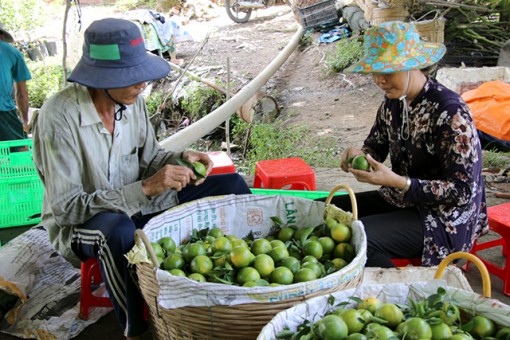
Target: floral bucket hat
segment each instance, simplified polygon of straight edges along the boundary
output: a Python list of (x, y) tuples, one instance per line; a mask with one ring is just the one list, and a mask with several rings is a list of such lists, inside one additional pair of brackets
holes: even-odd
[(365, 32), (364, 47), (364, 54), (362, 58), (354, 64), (347, 68), (344, 72), (351, 73), (391, 73), (416, 69), (422, 69), (438, 62), (444, 55), (447, 49), (443, 44), (437, 43), (422, 42), (414, 24), (400, 21), (394, 21), (392, 22), (386, 22), (370, 28)]
[(85, 32), (85, 39), (82, 57), (68, 78), (69, 81), (78, 83), (91, 88), (101, 89), (124, 88), (146, 81), (156, 80), (165, 77), (171, 70), (169, 63), (162, 58), (146, 51), (145, 45), (139, 29), (133, 22), (123, 19), (107, 18), (93, 22)]

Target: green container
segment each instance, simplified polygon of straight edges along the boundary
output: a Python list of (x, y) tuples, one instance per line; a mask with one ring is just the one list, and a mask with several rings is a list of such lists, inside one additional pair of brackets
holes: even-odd
[[(303, 198), (311, 199), (313, 200), (319, 198), (325, 198), (331, 193), (326, 191), (317, 191), (295, 190), (288, 190), (268, 189), (250, 188), (253, 194), (262, 195), (278, 195), (295, 196)], [(334, 196), (342, 195), (346, 195), (346, 192), (335, 192)]]
[(30, 225), (36, 224), (40, 222), (40, 216), (42, 209), (44, 190), (32, 158), (32, 140), (27, 139), (23, 140), (7, 141), (0, 142), (0, 208), (0, 228), (12, 227)]

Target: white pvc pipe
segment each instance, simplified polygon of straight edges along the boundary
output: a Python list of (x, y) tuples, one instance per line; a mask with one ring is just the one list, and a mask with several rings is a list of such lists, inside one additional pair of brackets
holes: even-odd
[(298, 45), (305, 29), (300, 26), (289, 43), (265, 69), (256, 77), (229, 100), (215, 110), (188, 127), (176, 133), (160, 142), (161, 146), (167, 151), (180, 152), (184, 149), (212, 131), (224, 122), (246, 102), (257, 93), (262, 86), (266, 83), (283, 64)]

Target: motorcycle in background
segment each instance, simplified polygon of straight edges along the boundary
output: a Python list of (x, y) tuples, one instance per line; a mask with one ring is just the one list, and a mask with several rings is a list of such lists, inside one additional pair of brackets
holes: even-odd
[(249, 19), (253, 10), (269, 7), (275, 4), (277, 0), (225, 0), (225, 5), (228, 16), (236, 23), (246, 23)]

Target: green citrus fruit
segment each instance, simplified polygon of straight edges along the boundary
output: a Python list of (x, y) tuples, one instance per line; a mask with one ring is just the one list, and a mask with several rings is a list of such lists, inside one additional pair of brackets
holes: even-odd
[(356, 254), (355, 253), (353, 246), (348, 243), (344, 242), (341, 242), (337, 244), (333, 250), (333, 254), (332, 252), (334, 258), (341, 258), (345, 260), (347, 262), (351, 262), (354, 258)]
[(210, 229), (209, 228), (207, 235), (212, 237), (217, 238), (225, 236), (221, 228), (215, 227)]
[(241, 245), (239, 246), (234, 247), (230, 253), (230, 262), (237, 268), (242, 268), (246, 267), (250, 265), (254, 258), (254, 256), (249, 249), (250, 248)]
[(208, 256), (204, 255), (199, 255), (195, 257), (191, 260), (190, 266), (191, 272), (195, 273), (199, 273), (203, 275), (208, 274), (213, 268), (213, 262)]
[(346, 338), (348, 334), (348, 330), (347, 326), (343, 320), (339, 317), (331, 314), (324, 317), (321, 320), (318, 327), (318, 332), (321, 339), (328, 340), (333, 340)]
[(295, 231), (293, 228), (289, 227), (284, 227), (280, 229), (277, 235), (277, 239), (282, 241), (285, 242), (292, 240)]
[(361, 155), (359, 155), (353, 158), (351, 165), (353, 169), (368, 171), (370, 169), (370, 165), (367, 160), (365, 156)]
[(473, 323), (473, 327), (469, 333), (476, 338), (490, 337), (494, 335), (496, 331), (496, 327), (493, 321), (486, 317), (480, 315), (476, 315), (469, 321)]
[(322, 246), (323, 250), (323, 254), (331, 254), (336, 244), (334, 240), (331, 237), (325, 236), (321, 237), (318, 240)]
[(278, 262), (288, 257), (289, 257), (289, 253), (285, 245), (282, 246), (276, 247), (274, 247), (269, 253), (269, 254), (273, 259), (276, 262)]
[(162, 265), (163, 269), (167, 270), (176, 269), (181, 269), (183, 268), (185, 264), (185, 260), (184, 259), (180, 254), (177, 254), (173, 253), (175, 254), (170, 254), (164, 261)]
[(186, 277), (186, 273), (183, 270), (179, 269), (172, 269), (168, 271), (171, 275), (176, 276)]
[(349, 334), (353, 333), (357, 333), (361, 332), (364, 327), (366, 323), (367, 322), (363, 319), (362, 314), (359, 310), (355, 309), (347, 309), (340, 316), (342, 319), (346, 324), (347, 325)]
[(269, 255), (265, 254), (260, 254), (255, 257), (255, 258), (253, 262), (253, 267), (257, 270), (261, 277), (266, 277), (270, 275), (275, 268), (275, 264), (274, 261)]
[(328, 217), (325, 219), (325, 223), (329, 230), (330, 228), (339, 223), (337, 220), (332, 217)]
[(281, 266), (276, 268), (275, 268), (271, 274), (271, 281), (272, 283), (285, 284), (292, 284), (293, 282), (294, 276), (290, 269), (286, 267)]
[(378, 339), (383, 340), (396, 339), (396, 337), (393, 331), (389, 328), (385, 326), (379, 325), (379, 327), (375, 327), (371, 328), (369, 332), (366, 333), (367, 338), (372, 339)]
[(272, 249), (271, 242), (264, 238), (260, 238), (255, 240), (254, 240), (252, 244), (251, 245), (251, 251), (254, 255), (265, 254), (269, 253)]
[(156, 242), (152, 242), (150, 243), (154, 251), (154, 252), (157, 257), (164, 258), (164, 253), (162, 248), (159, 243)]
[(349, 340), (367, 340), (367, 337), (364, 335), (360, 333), (354, 333), (350, 334), (344, 339)]
[(255, 268), (251, 267), (244, 267), (238, 272), (236, 278), (237, 282), (241, 285), (243, 285), (247, 282), (259, 280), (261, 278), (259, 273)]
[(316, 279), (317, 277), (313, 269), (307, 268), (301, 268), (294, 274), (294, 278), (293, 282), (296, 283), (311, 281)]
[(186, 262), (190, 263), (194, 257), (201, 255), (206, 255), (206, 250), (205, 246), (201, 243), (191, 243), (185, 247), (182, 254), (184, 259), (186, 260)]
[(211, 245), (211, 249), (213, 253), (220, 252), (229, 252), (233, 249), (232, 242), (227, 238), (223, 236), (224, 237), (215, 238)]
[(316, 275), (316, 278), (322, 278), (324, 270), (323, 271), (323, 267), (320, 263), (314, 262), (309, 262), (311, 261), (303, 263), (302, 262), (301, 269), (306, 268), (312, 269)]
[(330, 230), (330, 235), (333, 240), (338, 243), (339, 242), (347, 242), (350, 240), (352, 233), (351, 228), (346, 225), (342, 223), (338, 223), (338, 224), (333, 226)]
[(158, 242), (167, 255), (175, 252), (176, 248), (176, 245), (174, 240), (170, 237), (164, 237), (160, 239), (159, 238)]
[(207, 173), (207, 169), (205, 165), (203, 163), (199, 162), (192, 162), (194, 169), (196, 175), (203, 177), (205, 177)]
[(375, 311), (374, 316), (382, 319), (387, 321), (386, 326), (393, 329), (399, 324), (401, 323), (404, 317), (402, 310), (399, 307), (392, 303), (385, 303)]
[(195, 281), (200, 282), (207, 282), (205, 276), (199, 273), (192, 273), (188, 275), (188, 278)]
[(357, 308), (360, 309), (365, 309), (369, 311), (373, 314), (374, 314), (377, 309), (383, 305), (382, 301), (375, 297), (370, 296), (363, 299), (361, 303), (359, 303)]
[(499, 329), (495, 336), (497, 340), (510, 340), (510, 327), (504, 327), (500, 329)]
[(432, 339), (432, 331), (430, 326), (424, 319), (417, 317), (411, 317), (397, 326), (396, 331), (399, 335), (401, 339), (412, 340), (428, 339)]
[(431, 325), (432, 335), (432, 339), (434, 339), (441, 340), (450, 338), (452, 335), (452, 331), (450, 327), (445, 323), (442, 322)]
[(278, 262), (278, 266), (283, 266), (289, 268), (294, 275), (300, 268), (301, 266), (299, 259), (290, 256)]
[(302, 248), (303, 255), (307, 256), (309, 255), (315, 257), (316, 259), (320, 259), (322, 257), (323, 253), (323, 249), (321, 244), (319, 241), (311, 240), (306, 240)]
[(332, 269), (333, 267), (335, 271), (337, 271), (343, 268), (348, 265), (348, 262), (341, 258), (335, 258), (330, 261)]
[(250, 249), (250, 248), (245, 240), (241, 239), (233, 239), (235, 240), (231, 240), (233, 248), (240, 246), (244, 247), (248, 249)]

